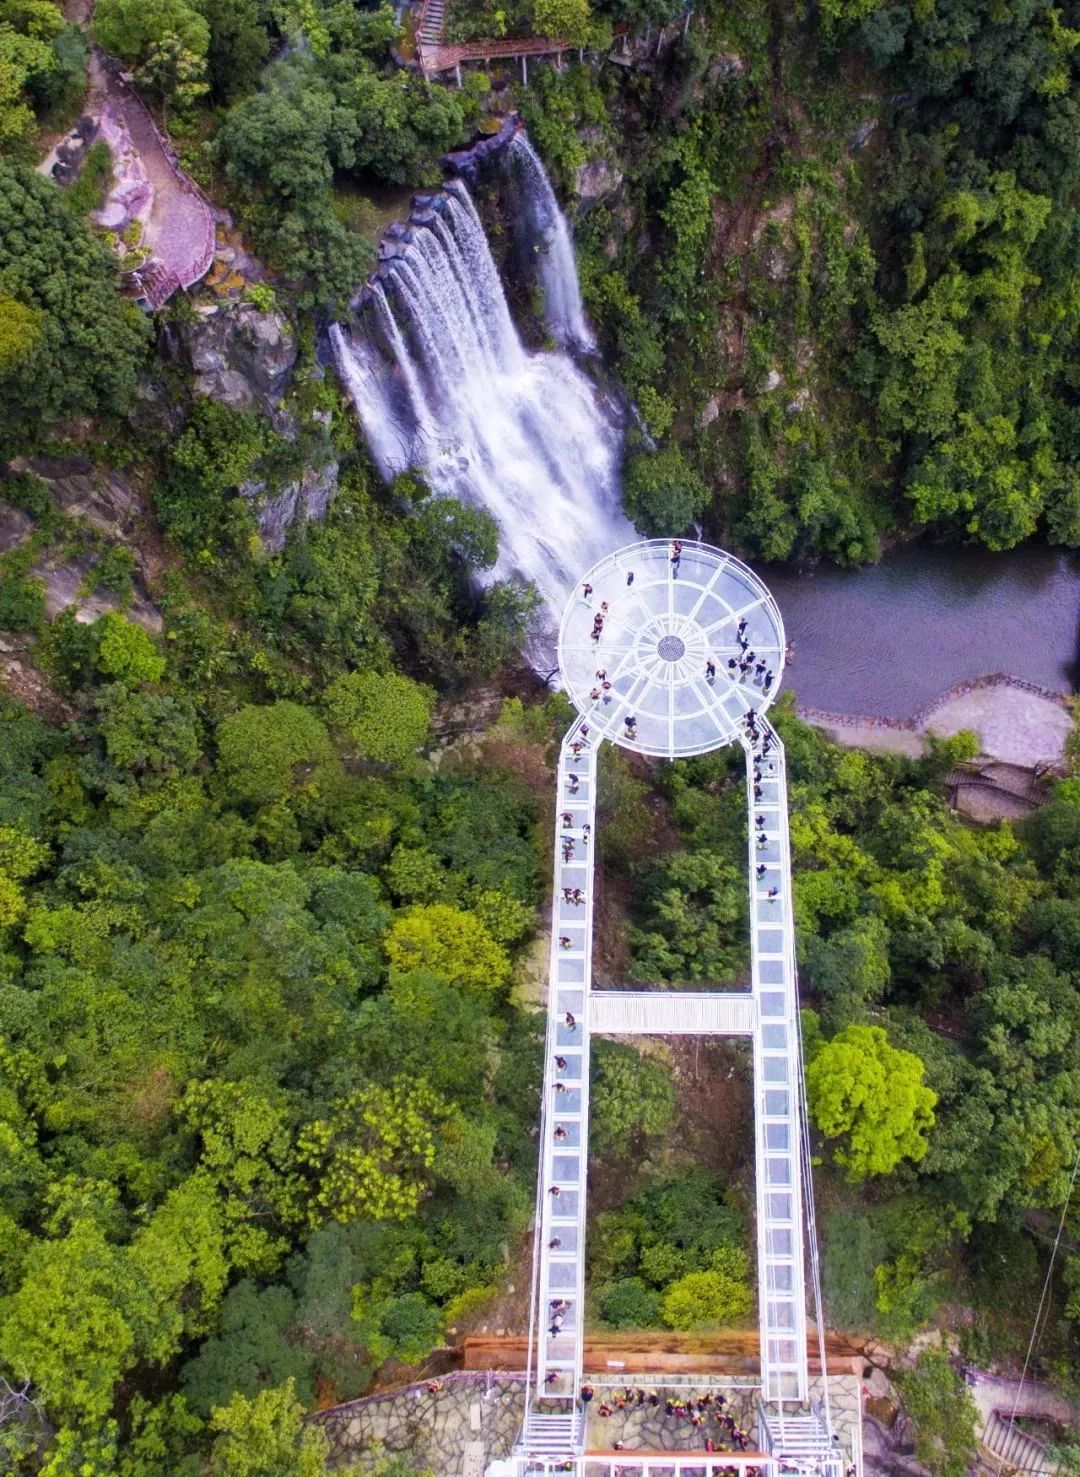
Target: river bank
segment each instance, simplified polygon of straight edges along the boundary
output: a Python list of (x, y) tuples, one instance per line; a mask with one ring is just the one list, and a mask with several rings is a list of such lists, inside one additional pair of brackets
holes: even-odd
[(1055, 769), (1063, 764), (1066, 741), (1073, 725), (1066, 695), (1005, 674), (997, 673), (958, 684), (921, 711), (905, 719), (823, 711), (800, 703), (795, 704), (801, 717), (826, 731), (835, 742), (913, 756), (921, 755), (929, 732), (947, 738), (967, 728), (979, 734), (983, 753), (990, 758), (1032, 770)]

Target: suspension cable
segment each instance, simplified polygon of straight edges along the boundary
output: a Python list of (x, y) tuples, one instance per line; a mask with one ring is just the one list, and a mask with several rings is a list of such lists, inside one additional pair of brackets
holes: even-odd
[(1030, 1364), (1041, 1336), (1040, 1323), (1045, 1327), (1045, 1315), (1048, 1316), (1052, 1273), (1062, 1237), (1074, 1187), (1080, 1170), (1080, 1150), (1078, 1150), (1070, 1178), (1068, 1190), (1063, 1204), (1059, 1223), (1029, 1341), (1021, 1376), (1017, 1386), (1009, 1422), (1010, 1429), (1014, 1429), (1021, 1395)]

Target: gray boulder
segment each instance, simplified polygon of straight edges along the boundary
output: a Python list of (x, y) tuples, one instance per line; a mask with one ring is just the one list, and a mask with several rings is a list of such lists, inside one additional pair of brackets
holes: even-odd
[(578, 167), (575, 178), (575, 193), (582, 209), (586, 210), (608, 197), (614, 195), (622, 185), (624, 174), (605, 158), (598, 158), (586, 162)]
[(263, 312), (252, 303), (242, 303), (216, 306), (212, 311), (198, 314), (193, 321), (178, 325), (181, 352), (196, 375), (195, 392), (240, 410), (258, 409), (269, 415), (275, 410), (290, 380), (297, 355), (297, 340), (287, 319), (277, 311)]

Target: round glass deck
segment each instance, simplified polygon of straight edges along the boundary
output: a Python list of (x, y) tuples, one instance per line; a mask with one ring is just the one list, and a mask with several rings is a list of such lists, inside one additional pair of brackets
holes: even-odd
[(677, 561), (673, 540), (651, 540), (627, 546), (602, 559), (580, 580), (564, 612), (559, 634), (559, 665), (570, 696), (588, 725), (590, 743), (605, 738), (642, 754), (672, 758), (703, 753), (724, 746), (737, 737), (749, 708), (761, 713), (775, 697), (782, 678), (785, 644), (781, 615), (766, 587), (744, 564), (720, 549), (684, 539)]

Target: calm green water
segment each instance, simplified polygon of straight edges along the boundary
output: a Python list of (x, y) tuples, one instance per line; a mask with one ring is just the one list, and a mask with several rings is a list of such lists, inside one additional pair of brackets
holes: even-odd
[(794, 653), (783, 684), (794, 689), (801, 704), (831, 711), (900, 718), (911, 716), (958, 682), (999, 671), (1061, 691), (1075, 691), (1080, 630), (1080, 556), (1032, 546), (1002, 554), (911, 545), (893, 551), (879, 565), (852, 571), (828, 569), (805, 575), (774, 568), (761, 571), (779, 604)]

